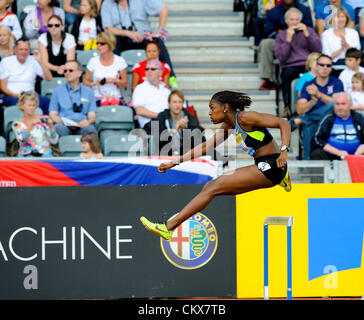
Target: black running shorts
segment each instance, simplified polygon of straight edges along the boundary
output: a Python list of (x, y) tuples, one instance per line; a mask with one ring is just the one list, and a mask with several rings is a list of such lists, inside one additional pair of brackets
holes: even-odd
[(276, 163), (276, 159), (281, 155), (278, 153), (276, 154), (268, 155), (263, 157), (255, 158), (255, 163), (260, 171), (275, 185), (279, 184), (283, 179), (284, 178), (287, 171), (287, 164), (282, 168), (278, 168)]

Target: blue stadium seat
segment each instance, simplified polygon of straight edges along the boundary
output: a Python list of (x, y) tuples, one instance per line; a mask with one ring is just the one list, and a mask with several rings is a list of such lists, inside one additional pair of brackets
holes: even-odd
[(129, 49), (131, 50), (126, 50), (121, 53), (121, 55), (124, 59), (128, 65), (128, 72), (132, 72), (131, 71), (134, 65), (135, 64), (141, 61), (146, 60), (146, 57), (145, 50), (141, 49)]
[(41, 95), (46, 96), (50, 99), (54, 90), (54, 89), (63, 84), (66, 83), (66, 79), (63, 77), (55, 77), (50, 81), (42, 80), (41, 83)]
[(139, 156), (144, 155), (144, 151), (143, 140), (141, 137), (135, 135), (129, 134), (130, 135), (123, 134), (113, 135), (109, 136), (105, 139), (104, 146), (104, 156), (124, 157), (128, 157)]
[(76, 57), (77, 61), (81, 64), (83, 68), (83, 72), (87, 71), (86, 70), (86, 67), (88, 63), (91, 58), (99, 55), (98, 51), (94, 50), (76, 50)]
[(68, 135), (66, 136), (60, 137), (59, 142), (59, 146), (61, 153), (63, 157), (79, 157), (80, 153), (83, 152), (81, 140), (82, 135)]

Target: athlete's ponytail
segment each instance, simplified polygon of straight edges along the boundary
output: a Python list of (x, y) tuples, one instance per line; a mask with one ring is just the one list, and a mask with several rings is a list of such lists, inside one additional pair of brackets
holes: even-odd
[(221, 104), (229, 104), (232, 110), (235, 111), (243, 111), (246, 107), (250, 106), (252, 102), (251, 98), (244, 93), (225, 90), (226, 91), (222, 91), (215, 93), (211, 99)]

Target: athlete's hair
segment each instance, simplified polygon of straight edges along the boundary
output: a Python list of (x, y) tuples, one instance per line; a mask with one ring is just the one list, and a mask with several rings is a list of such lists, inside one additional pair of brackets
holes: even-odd
[(225, 90), (226, 91), (222, 91), (215, 93), (211, 99), (211, 101), (215, 101), (221, 104), (229, 104), (232, 110), (235, 111), (243, 111), (246, 107), (250, 106), (252, 102), (251, 98), (244, 93)]

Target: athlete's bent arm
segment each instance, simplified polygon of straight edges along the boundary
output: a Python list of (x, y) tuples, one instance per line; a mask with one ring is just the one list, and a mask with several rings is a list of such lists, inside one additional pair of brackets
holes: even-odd
[(171, 162), (163, 163), (159, 166), (158, 171), (164, 173), (169, 169), (172, 168), (180, 163), (194, 159), (195, 159), (210, 153), (213, 149), (219, 145), (227, 139), (229, 135), (229, 127), (224, 123), (220, 128), (210, 139), (203, 143), (198, 145), (178, 158), (177, 160)]

